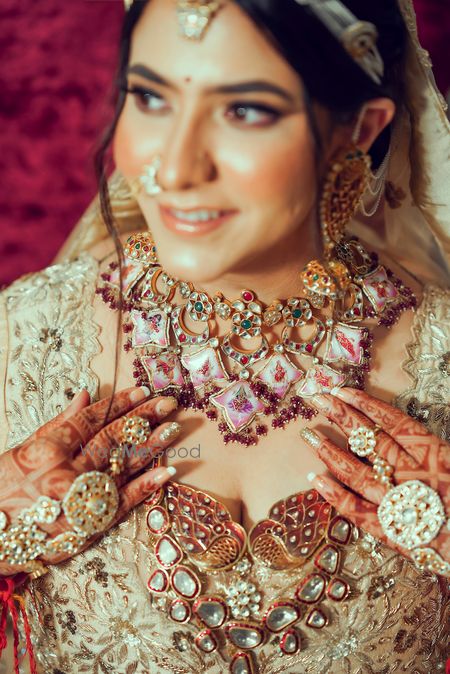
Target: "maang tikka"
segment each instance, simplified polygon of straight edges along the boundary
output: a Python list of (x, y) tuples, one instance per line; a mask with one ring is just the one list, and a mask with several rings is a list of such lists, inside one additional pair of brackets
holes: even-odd
[[(198, 40), (202, 38), (212, 19), (223, 4), (220, 0), (176, 0), (176, 9), (178, 18), (180, 35), (189, 39)], [(125, 8), (128, 11), (133, 4), (133, 0), (124, 0)]]

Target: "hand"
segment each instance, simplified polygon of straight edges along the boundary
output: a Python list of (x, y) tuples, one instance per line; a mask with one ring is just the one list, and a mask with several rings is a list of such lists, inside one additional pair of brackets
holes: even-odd
[[(440, 496), (448, 517), (450, 510), (449, 476), (450, 445), (427, 431), (425, 427), (398, 409), (359, 390), (348, 388), (337, 389), (334, 395), (318, 395), (313, 402), (328, 419), (337, 424), (341, 431), (348, 437), (352, 430), (361, 426), (372, 428), (376, 424), (382, 429), (377, 435), (376, 454), (386, 460), (394, 469), (392, 477), (395, 485), (412, 480), (419, 480), (434, 489)], [(357, 525), (405, 556), (410, 556), (410, 551), (397, 545), (383, 533), (377, 514), (378, 506), (390, 487), (382, 484), (374, 478), (373, 468), (348, 449), (342, 449), (315, 428), (316, 442), (307, 441), (338, 481), (327, 475), (315, 476), (311, 483), (328, 502)], [(426, 546), (434, 549), (445, 561), (450, 562), (450, 533), (445, 523), (435, 538)]]
[[(164, 441), (159, 436), (171, 423), (160, 424), (161, 420), (177, 406), (176, 400), (169, 396), (159, 396), (146, 401), (148, 390), (133, 387), (114, 394), (108, 425), (104, 425), (104, 418), (110, 399), (106, 398), (90, 405), (88, 391), (82, 391), (65, 411), (39, 429), (22, 444), (0, 455), (0, 509), (7, 514), (9, 523), (25, 508), (30, 507), (41, 494), (59, 500), (63, 498), (77, 476), (88, 471), (106, 471), (109, 466), (109, 454), (111, 449), (118, 447), (124, 420), (123, 416), (131, 412), (149, 420), (153, 431), (144, 446), (152, 450), (125, 456), (124, 469), (115, 479), (120, 495), (119, 507), (115, 518), (109, 526), (113, 526), (131, 510), (156, 490), (173, 474), (163, 467), (148, 470), (137, 477), (132, 477), (152, 461), (155, 455), (169, 445), (177, 431)], [(53, 536), (72, 529), (63, 514), (52, 524), (42, 524), (38, 526)], [(23, 567), (10, 565), (3, 561), (0, 565), (0, 575), (10, 575), (21, 571)], [(70, 554), (61, 553), (51, 556), (37, 558), (47, 563), (57, 563), (69, 558)], [(89, 538), (82, 550), (91, 545), (103, 532)], [(160, 401), (166, 406), (165, 411), (159, 408)]]

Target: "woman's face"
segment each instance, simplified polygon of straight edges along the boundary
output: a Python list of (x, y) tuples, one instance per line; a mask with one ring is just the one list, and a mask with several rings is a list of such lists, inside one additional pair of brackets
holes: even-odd
[[(117, 166), (128, 180), (138, 177), (156, 154), (162, 157), (157, 179), (164, 191), (154, 197), (141, 193), (137, 199), (157, 245), (159, 261), (169, 274), (196, 282), (209, 281), (238, 273), (249, 266), (269, 263), (274, 252), (290, 246), (297, 232), (299, 250), (303, 245), (301, 229), (314, 211), (316, 188), (314, 145), (302, 96), (302, 85), (298, 76), (238, 5), (227, 1), (212, 20), (202, 41), (189, 40), (179, 34), (174, 0), (150, 0), (133, 33), (129, 67), (141, 66), (149, 69), (148, 78), (141, 73), (128, 73), (128, 87), (139, 88), (141, 94), (129, 94), (119, 121), (114, 141), (114, 153)], [(228, 211), (229, 215), (218, 227), (194, 236), (167, 226), (167, 209)], [(319, 113), (319, 123), (325, 128), (328, 121)]]

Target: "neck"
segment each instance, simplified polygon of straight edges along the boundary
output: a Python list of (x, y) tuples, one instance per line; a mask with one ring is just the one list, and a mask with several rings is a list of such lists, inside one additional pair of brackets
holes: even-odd
[(200, 292), (206, 292), (211, 298), (216, 292), (220, 292), (231, 301), (238, 299), (243, 289), (249, 289), (255, 293), (259, 301), (268, 305), (276, 298), (283, 300), (293, 296), (302, 295), (299, 274), (307, 263), (313, 259), (320, 259), (323, 255), (318, 226), (314, 217), (304, 224), (299, 232), (297, 228), (287, 237), (261, 255), (250, 257), (238, 268), (221, 275), (219, 279), (194, 283), (195, 289)]

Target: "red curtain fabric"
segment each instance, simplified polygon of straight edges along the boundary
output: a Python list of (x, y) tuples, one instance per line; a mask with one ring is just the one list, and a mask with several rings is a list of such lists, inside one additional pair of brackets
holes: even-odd
[(49, 264), (60, 246), (96, 192), (92, 160), (93, 147), (111, 115), (111, 91), (115, 74), (120, 28), (124, 13), (123, 0), (0, 0), (0, 166), (0, 286), (25, 273), (42, 268)]
[[(124, 12), (122, 0), (0, 0), (0, 166), (0, 286), (8, 283), (24, 273), (40, 269), (48, 264), (96, 192), (92, 161), (93, 146), (111, 114), (110, 94), (115, 72), (119, 35)], [(448, 0), (415, 0), (419, 17), (421, 38), (435, 61), (437, 80), (444, 92), (450, 85), (448, 50), (450, 27), (450, 5)]]

